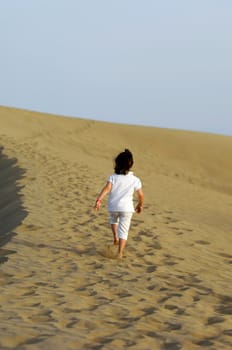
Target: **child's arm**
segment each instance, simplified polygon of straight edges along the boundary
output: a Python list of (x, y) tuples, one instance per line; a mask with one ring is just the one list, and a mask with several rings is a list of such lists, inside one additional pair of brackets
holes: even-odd
[(94, 209), (97, 210), (101, 209), (100, 208), (101, 202), (102, 200), (105, 196), (106, 195), (110, 192), (112, 187), (112, 183), (108, 181), (101, 191), (97, 198), (96, 202), (95, 203)]
[(144, 199), (144, 195), (142, 189), (140, 189), (136, 191), (138, 198), (138, 203), (135, 209), (137, 213), (140, 213), (142, 210)]

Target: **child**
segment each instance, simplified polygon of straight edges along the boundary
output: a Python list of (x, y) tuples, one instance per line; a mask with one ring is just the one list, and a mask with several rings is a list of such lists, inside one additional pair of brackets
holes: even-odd
[[(124, 248), (125, 248), (132, 216), (134, 212), (141, 213), (144, 199), (141, 182), (138, 177), (134, 176), (130, 170), (133, 165), (133, 155), (127, 148), (126, 150), (118, 155), (115, 160), (115, 168), (114, 166), (115, 173), (110, 176), (109, 177), (107, 182), (98, 196), (95, 205), (95, 210), (100, 210), (101, 202), (105, 195), (109, 194), (108, 201), (108, 209), (110, 217), (110, 222), (114, 239), (114, 244), (119, 244), (118, 257), (122, 259)], [(133, 203), (133, 195), (135, 191), (137, 195), (138, 203), (135, 209)]]

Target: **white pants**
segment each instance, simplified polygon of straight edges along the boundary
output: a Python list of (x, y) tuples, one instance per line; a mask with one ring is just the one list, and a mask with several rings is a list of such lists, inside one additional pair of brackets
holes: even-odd
[(127, 240), (132, 216), (133, 216), (133, 212), (110, 212), (110, 224), (118, 224), (118, 238), (121, 239)]

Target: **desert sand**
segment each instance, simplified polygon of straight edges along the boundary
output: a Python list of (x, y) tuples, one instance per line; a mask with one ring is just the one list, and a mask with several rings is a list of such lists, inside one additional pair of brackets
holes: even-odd
[[(40, 350), (89, 349), (173, 350), (210, 349), (219, 350), (232, 349), (232, 137), (202, 133), (109, 123), (50, 115), (0, 106), (0, 333), (0, 349)], [(93, 207), (97, 195), (113, 171), (113, 159), (123, 148), (129, 148), (134, 154), (134, 173), (141, 178), (145, 197), (144, 211), (140, 214), (134, 214), (124, 258), (115, 259), (116, 250), (108, 221), (107, 204), (105, 199), (100, 212), (94, 212)]]

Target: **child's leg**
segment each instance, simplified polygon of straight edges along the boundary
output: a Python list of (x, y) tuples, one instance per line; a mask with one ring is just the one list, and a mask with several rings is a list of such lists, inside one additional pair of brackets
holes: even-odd
[(110, 221), (111, 227), (113, 234), (114, 244), (118, 244), (119, 241), (118, 236), (118, 220), (119, 216), (117, 212), (110, 212)]
[(118, 255), (121, 259), (127, 242), (128, 234), (130, 226), (131, 220), (133, 213), (129, 212), (121, 212), (119, 218), (118, 234), (119, 240), (119, 246)]
[(116, 246), (119, 242), (117, 230), (118, 228), (118, 224), (114, 223), (112, 225), (111, 223), (111, 228), (113, 233), (114, 243)]
[(123, 257), (123, 252), (125, 248), (127, 240), (125, 239), (120, 238), (119, 240), (119, 244), (118, 257), (121, 258)]

